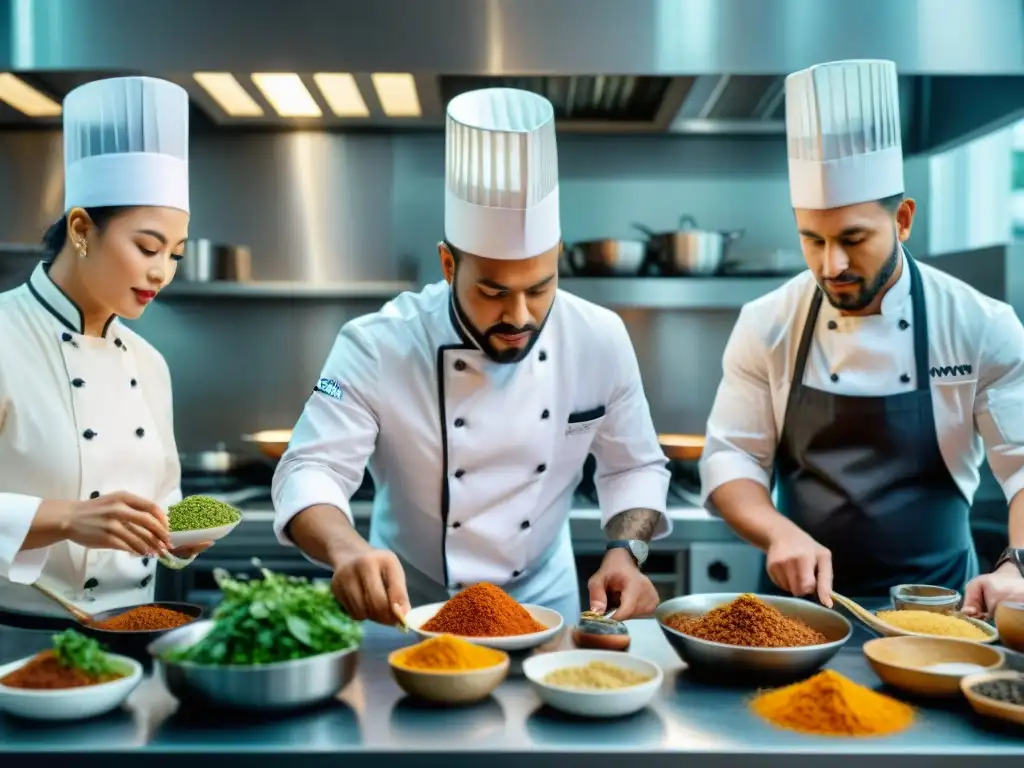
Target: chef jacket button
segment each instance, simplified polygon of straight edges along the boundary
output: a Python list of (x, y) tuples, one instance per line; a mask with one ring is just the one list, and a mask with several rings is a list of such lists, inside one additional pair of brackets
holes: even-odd
[(61, 337), (62, 341), (66, 342), (70, 342), (73, 338), (71, 334), (66, 332), (64, 332)]
[(462, 371), (466, 369), (466, 364), (462, 359), (457, 359), (454, 364), (455, 369), (458, 371)]
[(140, 588), (146, 588), (152, 580), (153, 574), (148, 574), (140, 583)]
[(142, 558), (142, 564), (145, 568), (149, 565), (150, 561), (150, 557), (146, 556)]
[(464, 470), (460, 468), (455, 471), (454, 476), (456, 479), (460, 479), (465, 473), (465, 471)]
[(539, 353), (538, 358), (541, 362), (546, 361), (547, 357), (546, 351), (541, 350)]
[(123, 347), (123, 343), (120, 338), (116, 338), (114, 342), (115, 346), (119, 348)]
[(512, 574), (513, 578), (517, 578), (521, 575), (521, 571), (519, 570), (515, 570)]
[(457, 591), (461, 591), (464, 587), (465, 586), (461, 583), (456, 583), (453, 585), (453, 589)]
[(541, 465), (538, 465), (536, 470), (538, 473), (542, 473), (546, 471), (548, 465), (544, 464), (539, 464)]
[(95, 499), (99, 497), (100, 495), (99, 491), (93, 491), (92, 493), (91, 491), (89, 498), (91, 499)]
[(99, 581), (95, 578), (90, 578), (84, 583), (83, 588), (86, 589), (94, 589), (99, 586)]
[(88, 429), (83, 432), (83, 436), (86, 440), (90, 440), (94, 438), (96, 434), (92, 429)]
[(457, 521), (452, 523), (451, 527), (454, 529), (461, 527), (461, 523)]
[(899, 327), (901, 330), (905, 330), (909, 327), (909, 323), (905, 319), (901, 319), (899, 322)]
[(145, 430), (141, 427), (140, 427), (136, 429), (135, 434), (140, 438), (144, 436), (145, 434)]
[(137, 380), (133, 378), (130, 382), (131, 387), (136, 387), (137, 385)]
[(550, 413), (548, 409), (544, 409), (544, 410), (541, 415), (542, 420), (543, 419), (548, 419), (550, 415)]
[(456, 418), (454, 422), (454, 426), (457, 428), (462, 428), (465, 424), (465, 420), (461, 418)]
[(81, 378), (77, 378), (72, 380), (72, 384), (75, 388), (79, 388), (83, 386), (85, 382)]
[(910, 381), (910, 377), (909, 375), (905, 373), (901, 375), (900, 379), (902, 383), (909, 383)]
[(531, 524), (529, 520), (525, 520), (521, 522), (520, 527), (523, 531), (529, 528)]
[(838, 382), (839, 378), (838, 374), (834, 373), (832, 374), (831, 374), (830, 378), (832, 382)]
[(837, 322), (833, 320), (830, 320), (827, 325), (828, 329), (831, 330), (836, 330), (838, 326)]

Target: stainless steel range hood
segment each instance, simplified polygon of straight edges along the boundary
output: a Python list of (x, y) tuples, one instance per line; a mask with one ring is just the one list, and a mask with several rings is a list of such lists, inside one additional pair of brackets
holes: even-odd
[[(78, 80), (131, 71), (167, 77), (187, 85), (199, 108), (216, 126), (308, 127), (334, 129), (435, 129), (442, 124), (444, 103), (459, 92), (489, 84), (510, 84), (546, 94), (556, 106), (562, 130), (607, 133), (783, 133), (784, 75), (813, 63), (841, 58), (866, 57), (895, 59), (901, 72), (905, 149), (910, 153), (934, 149), (1024, 116), (1024, 0), (859, 0), (855, 2), (816, 0), (376, 0), (370, 3), (335, 0), (176, 0), (172, 4), (131, 0), (0, 0), (0, 19), (8, 18), (6, 39), (0, 27), (0, 66), (18, 72), (58, 99)], [(305, 120), (277, 118), (249, 77), (253, 72), (300, 73), (326, 116)], [(231, 72), (265, 110), (263, 118), (228, 118), (190, 76), (197, 71)], [(386, 118), (370, 80), (373, 72), (403, 72), (413, 74), (423, 113), (417, 118)], [(364, 118), (334, 118), (312, 80), (316, 72), (352, 72), (370, 114)], [(8, 113), (6, 124), (23, 122)]]

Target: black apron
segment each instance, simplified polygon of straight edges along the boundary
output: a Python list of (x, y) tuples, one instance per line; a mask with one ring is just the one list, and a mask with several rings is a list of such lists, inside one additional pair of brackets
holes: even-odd
[[(930, 383), (927, 314), (920, 273), (913, 259), (904, 250), (904, 260), (910, 274), (916, 375), (916, 390), (887, 396), (844, 396), (808, 387), (802, 382), (822, 300), (822, 291), (816, 289), (800, 342), (775, 467), (778, 510), (833, 553), (834, 591), (855, 597), (888, 597), (891, 586), (906, 583), (938, 585), (963, 591), (967, 581), (977, 575), (979, 567), (969, 527), (969, 504), (952, 478), (941, 455), (935, 424)], [(765, 576), (767, 590), (777, 591)]]

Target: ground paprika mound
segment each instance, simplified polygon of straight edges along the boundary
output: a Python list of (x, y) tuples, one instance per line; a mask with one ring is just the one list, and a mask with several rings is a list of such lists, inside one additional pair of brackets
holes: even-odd
[(503, 637), (530, 634), (543, 631), (548, 628), (538, 622), (520, 605), (499, 587), (488, 583), (480, 583), (470, 587), (451, 598), (431, 619), (422, 626), (423, 631), (442, 633), (468, 637)]
[(695, 617), (682, 613), (671, 614), (663, 620), (665, 625), (684, 634), (704, 640), (738, 646), (763, 648), (801, 647), (826, 643), (827, 638), (801, 621), (786, 616), (754, 595), (744, 594), (727, 604), (718, 607), (699, 617)]
[(96, 675), (89, 675), (80, 668), (63, 664), (52, 649), (39, 654), (23, 666), (0, 679), (0, 685), (14, 688), (42, 690), (46, 689), (53, 690), (83, 687), (108, 682), (125, 676), (115, 672)]
[(100, 622), (91, 625), (97, 629), (113, 631), (156, 631), (172, 629), (194, 621), (194, 617), (177, 611), (157, 606), (139, 606)]

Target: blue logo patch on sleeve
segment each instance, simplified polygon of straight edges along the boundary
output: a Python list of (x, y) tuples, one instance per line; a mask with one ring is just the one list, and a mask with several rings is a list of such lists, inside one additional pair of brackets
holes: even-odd
[(340, 401), (343, 397), (343, 391), (341, 385), (335, 380), (324, 377), (320, 379), (314, 390)]

